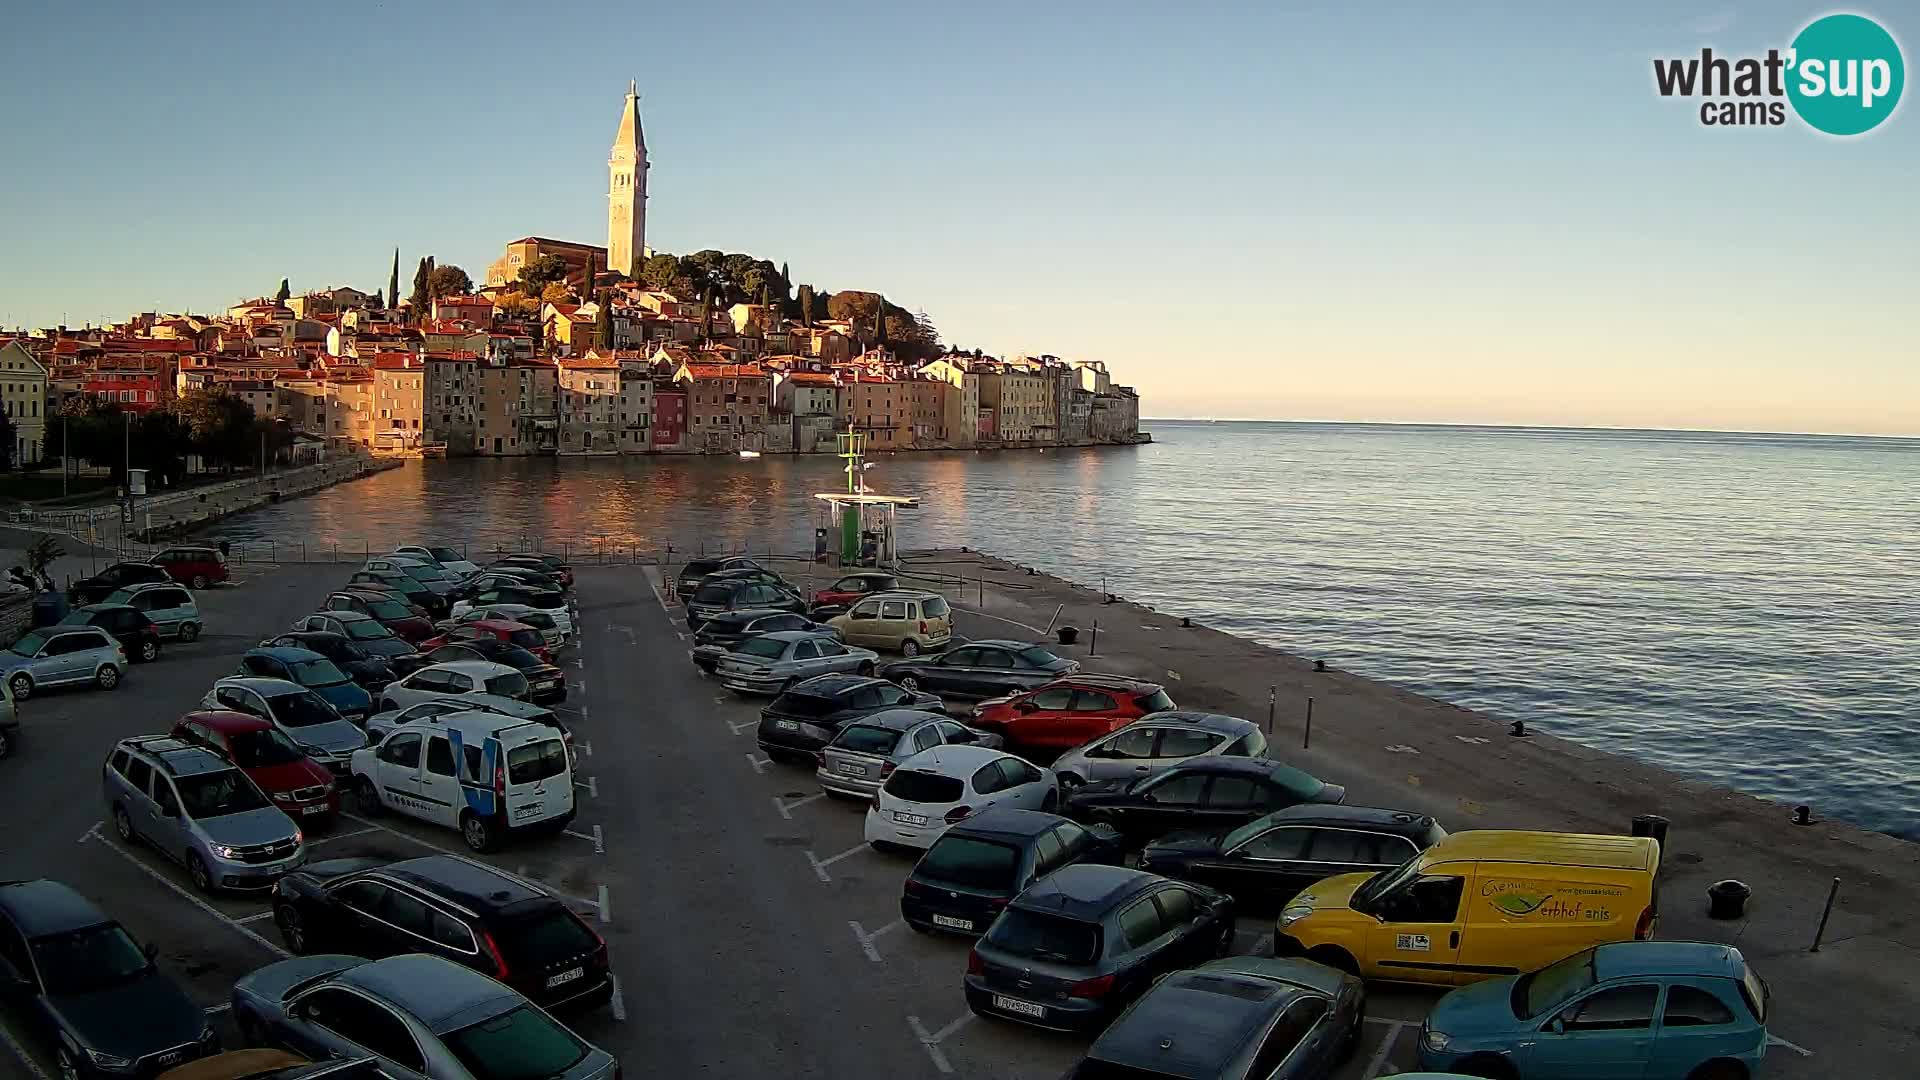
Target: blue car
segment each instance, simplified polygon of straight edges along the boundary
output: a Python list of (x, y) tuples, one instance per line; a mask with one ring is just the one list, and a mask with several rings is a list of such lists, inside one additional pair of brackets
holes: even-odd
[(1452, 991), (1435, 1005), (1420, 1034), (1420, 1064), (1423, 1069), (1465, 1073), (1473, 1076), (1535, 1080), (1590, 1080), (1628, 1076), (1651, 1080), (1741, 1080), (1758, 1072), (1767, 1043), (1768, 988), (1734, 947), (1706, 943), (1644, 941), (1600, 945), (1533, 973), (1484, 981)]
[(251, 649), (242, 656), (238, 675), (282, 679), (312, 690), (345, 718), (361, 723), (372, 711), (372, 699), (366, 690), (355, 683), (347, 673), (321, 654), (303, 648), (287, 646), (271, 646)]

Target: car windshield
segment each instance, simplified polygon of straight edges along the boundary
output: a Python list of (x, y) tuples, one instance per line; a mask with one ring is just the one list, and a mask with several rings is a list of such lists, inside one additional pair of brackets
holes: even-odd
[(1266, 817), (1262, 817), (1246, 824), (1227, 834), (1221, 841), (1219, 850), (1223, 852), (1231, 851), (1272, 826), (1273, 822)]
[(452, 576), (437, 567), (425, 565), (406, 567), (408, 574), (417, 580), (424, 581), (431, 581), (452, 580)]
[(1511, 1001), (1516, 1017), (1526, 1019), (1538, 1017), (1594, 985), (1596, 981), (1594, 966), (1595, 949), (1588, 949), (1540, 970), (1523, 975), (1513, 985)]
[(151, 963), (130, 936), (118, 924), (106, 924), (36, 939), (30, 942), (35, 964), (44, 979), (46, 992), (51, 996), (67, 996), (95, 992), (130, 980), (151, 971)]
[(1147, 713), (1173, 710), (1177, 706), (1163, 688), (1151, 694), (1137, 698), (1138, 707)]
[(355, 640), (379, 640), (393, 637), (392, 631), (372, 618), (363, 620), (341, 620), (349, 636)]
[(275, 720), (286, 728), (299, 728), (333, 722), (340, 719), (339, 715), (319, 697), (310, 691), (295, 694), (285, 694), (270, 699), (269, 706)]
[(411, 617), (411, 612), (407, 606), (395, 600), (370, 600), (365, 602), (368, 613), (378, 619), (405, 619)]
[(514, 645), (495, 650), (492, 660), (523, 670), (531, 668), (545, 666), (543, 661), (526, 649)]
[(544, 645), (544, 637), (536, 630), (529, 628), (509, 631), (508, 639), (511, 643), (524, 649), (528, 649)]
[(442, 563), (464, 561), (463, 556), (448, 547), (436, 547), (425, 548), (434, 559)]
[(556, 624), (552, 617), (543, 612), (529, 611), (512, 616), (514, 620), (541, 630), (550, 630), (556, 628)]
[(1421, 855), (1415, 855), (1394, 869), (1378, 873), (1359, 886), (1352, 895), (1350, 905), (1355, 911), (1366, 912), (1377, 898), (1397, 889), (1420, 873), (1423, 864)]
[(564, 1075), (587, 1055), (587, 1047), (560, 1025), (529, 1004), (440, 1037), (443, 1043), (475, 1080), (543, 1080)]
[(734, 590), (733, 583), (702, 586), (694, 595), (691, 602), (695, 603), (723, 605), (730, 603)]
[(294, 681), (302, 686), (321, 687), (336, 685), (348, 681), (347, 676), (330, 660), (322, 658), (312, 660), (290, 662), (288, 667)]
[(735, 646), (731, 651), (744, 655), (777, 660), (785, 654), (787, 647), (787, 642), (762, 637), (750, 639)]
[(993, 924), (986, 936), (987, 943), (1016, 956), (1075, 964), (1091, 963), (1098, 955), (1100, 946), (1100, 929), (1097, 924), (1010, 907)]
[(558, 738), (525, 744), (513, 749), (508, 754), (509, 781), (515, 785), (533, 783), (563, 774), (567, 768), (567, 756), (564, 744)]
[(485, 681), (485, 692), (507, 697), (523, 698), (530, 693), (530, 686), (525, 676), (516, 671), (491, 677)]
[(289, 764), (300, 760), (305, 756), (285, 734), (274, 728), (233, 733), (227, 736), (233, 762), (242, 768), (268, 767)]
[(964, 836), (948, 835), (937, 841), (923, 857), (913, 872), (915, 876), (967, 887), (1011, 891), (1021, 855), (1020, 850), (1012, 845)]
[(1046, 667), (1058, 661), (1060, 658), (1046, 649), (1036, 646), (1030, 646), (1018, 651), (1016, 655), (1021, 659), (1036, 667)]
[(912, 803), (945, 804), (958, 802), (963, 796), (966, 784), (959, 778), (915, 770), (899, 770), (887, 779), (884, 790), (893, 797)]
[(271, 805), (237, 768), (217, 772), (174, 778), (182, 803), (189, 817), (200, 820), (253, 811)]
[(12, 645), (10, 651), (21, 656), (30, 657), (36, 656), (47, 640), (48, 635), (37, 630), (24, 635)]
[(892, 753), (901, 733), (888, 729), (869, 725), (855, 724), (842, 729), (832, 742), (832, 748), (848, 751), (886, 756)]

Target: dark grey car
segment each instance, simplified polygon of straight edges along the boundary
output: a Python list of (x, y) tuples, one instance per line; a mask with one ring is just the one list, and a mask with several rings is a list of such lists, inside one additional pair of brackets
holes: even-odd
[(587, 1043), (515, 991), (475, 971), (441, 958), (415, 953), (372, 961), (345, 955), (314, 955), (274, 963), (238, 980), (231, 994), (233, 1014), (249, 1044), (283, 1046), (311, 1058), (375, 1056), (384, 1074), (394, 1080), (471, 1080), (502, 1075), (499, 1064), (511, 1061), (514, 1076), (559, 1080), (598, 1080), (615, 1076), (619, 1065), (609, 1054)]
[(1044, 686), (1056, 679), (1080, 671), (1080, 663), (1059, 656), (1042, 646), (1017, 641), (989, 639), (970, 642), (936, 653), (910, 657), (884, 666), (879, 675), (910, 690), (922, 689), (949, 697), (983, 698), (1014, 694)]
[(790, 630), (811, 632), (838, 637), (838, 633), (832, 628), (796, 613), (774, 608), (763, 608), (722, 613), (707, 620), (694, 636), (690, 658), (696, 666), (710, 674), (733, 647), (742, 642), (767, 633)]

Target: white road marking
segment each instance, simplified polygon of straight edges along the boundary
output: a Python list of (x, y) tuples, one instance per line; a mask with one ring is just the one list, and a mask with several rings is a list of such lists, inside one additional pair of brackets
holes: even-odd
[(745, 755), (751, 766), (755, 769), (756, 773), (763, 775), (772, 762), (771, 757), (757, 755), (750, 752)]
[(591, 742), (579, 741), (575, 745), (582, 755), (589, 757), (593, 756), (593, 750)]
[(230, 1002), (228, 1002), (206, 1007), (204, 1011), (210, 1016), (221, 1014), (230, 1011), (232, 1007)]
[(1372, 1080), (1379, 1076), (1393, 1047), (1404, 1028), (1419, 1025), (1405, 1021), (1387, 1021), (1383, 1020), (1379, 1022), (1390, 1024), (1391, 1028), (1381, 1042), (1362, 1076), (1362, 1080)]
[(904, 919), (897, 919), (869, 933), (866, 932), (860, 922), (849, 920), (848, 924), (869, 960), (875, 963), (882, 963), (882, 958), (873, 944), (875, 940), (889, 931), (905, 926)]
[(595, 854), (604, 854), (604, 841), (601, 826), (595, 825), (591, 834), (579, 832), (571, 829), (563, 830), (563, 834), (593, 844)]
[(442, 853), (462, 858), (468, 858), (465, 854), (432, 842), (386, 826), (362, 817), (342, 811), (340, 817), (358, 822), (371, 829), (383, 832)]
[(96, 821), (91, 827), (78, 838), (77, 843), (85, 844), (90, 838), (95, 838), (99, 835), (99, 831), (104, 823), (103, 821)]
[(625, 634), (629, 639), (630, 643), (637, 643), (637, 637), (634, 628), (627, 625), (608, 623), (605, 628), (610, 632), (620, 632)]
[(756, 717), (748, 720), (736, 723), (731, 721), (726, 722), (733, 734), (737, 736), (746, 730), (758, 727), (760, 721)]
[(273, 910), (267, 910), (250, 915), (238, 918), (233, 921), (239, 924), (248, 924), (273, 918), (274, 914)]
[(609, 1004), (610, 1011), (616, 1021), (625, 1022), (627, 1018), (624, 1000), (617, 976), (612, 976), (613, 989)]
[(369, 828), (363, 828), (344, 832), (333, 832), (318, 836), (308, 836), (306, 842), (309, 847), (322, 843), (326, 843), (362, 835), (376, 830)]
[(712, 702), (717, 705), (724, 705), (728, 703), (729, 697), (725, 695), (715, 696)]
[(807, 849), (804, 853), (813, 867), (816, 874), (823, 883), (830, 884), (832, 880), (826, 868), (831, 865), (853, 855), (868, 850), (868, 846), (863, 843), (823, 860), (817, 857), (811, 849)]
[(1183, 681), (1182, 677), (1178, 672), (1171, 669), (1168, 669), (1166, 673), (1167, 677), (1175, 681)]
[(1768, 1040), (1768, 1045), (1776, 1045), (1781, 1046), (1798, 1054), (1803, 1057), (1812, 1057), (1814, 1052), (1799, 1046), (1777, 1035), (1769, 1033)]
[(0, 1025), (0, 1044), (4, 1044), (7, 1048), (36, 1080), (49, 1080), (48, 1073), (28, 1053), (25, 1048), (4, 1025)]
[(678, 639), (683, 641), (687, 640), (688, 636), (685, 632), (676, 631), (676, 635)]
[(917, 1016), (908, 1015), (907, 1020), (916, 1037), (927, 1051), (935, 1067), (943, 1074), (952, 1074), (953, 1068), (937, 1045), (974, 1019), (974, 1015), (970, 1012), (931, 1035)]
[(1414, 747), (1403, 744), (1394, 744), (1383, 747), (1387, 752), (1405, 754), (1413, 754), (1417, 755), (1421, 752)]
[(574, 657), (571, 662), (574, 667), (579, 670), (584, 670), (585, 665), (583, 657)]
[(287, 951), (225, 914), (154, 869), (116, 843), (101, 838), (102, 845), (125, 859), (134, 867), (188, 902), (280, 958), (284, 959), (290, 955)]
[(578, 788), (583, 788), (587, 790), (590, 798), (598, 799), (597, 780), (597, 776), (588, 776), (584, 780), (576, 779), (574, 784)]
[(776, 809), (785, 820), (792, 820), (791, 810), (826, 797), (826, 793), (823, 791), (788, 802), (778, 797), (771, 797)]
[(612, 920), (609, 899), (608, 887), (604, 884), (597, 886), (597, 911), (600, 923), (610, 924)]
[(1454, 738), (1459, 741), (1469, 744), (1487, 744), (1490, 740), (1483, 737), (1455, 735)]
[(583, 678), (575, 680), (575, 685), (580, 692), (586, 692), (588, 686), (587, 681)]

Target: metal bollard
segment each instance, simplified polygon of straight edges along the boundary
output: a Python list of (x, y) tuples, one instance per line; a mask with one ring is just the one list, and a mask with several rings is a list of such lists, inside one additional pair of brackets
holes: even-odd
[(1809, 950), (1810, 954), (1819, 952), (1823, 937), (1841, 883), (1840, 878), (1836, 877), (1832, 879), (1829, 892), (1817, 930), (1814, 940)]
[(1277, 686), (1270, 685), (1269, 691), (1268, 710), (1266, 725), (1266, 734), (1271, 735), (1274, 727), (1276, 706)]
[(1310, 695), (1306, 700), (1306, 711), (1303, 735), (1302, 750), (1309, 749), (1314, 705), (1314, 698)]

